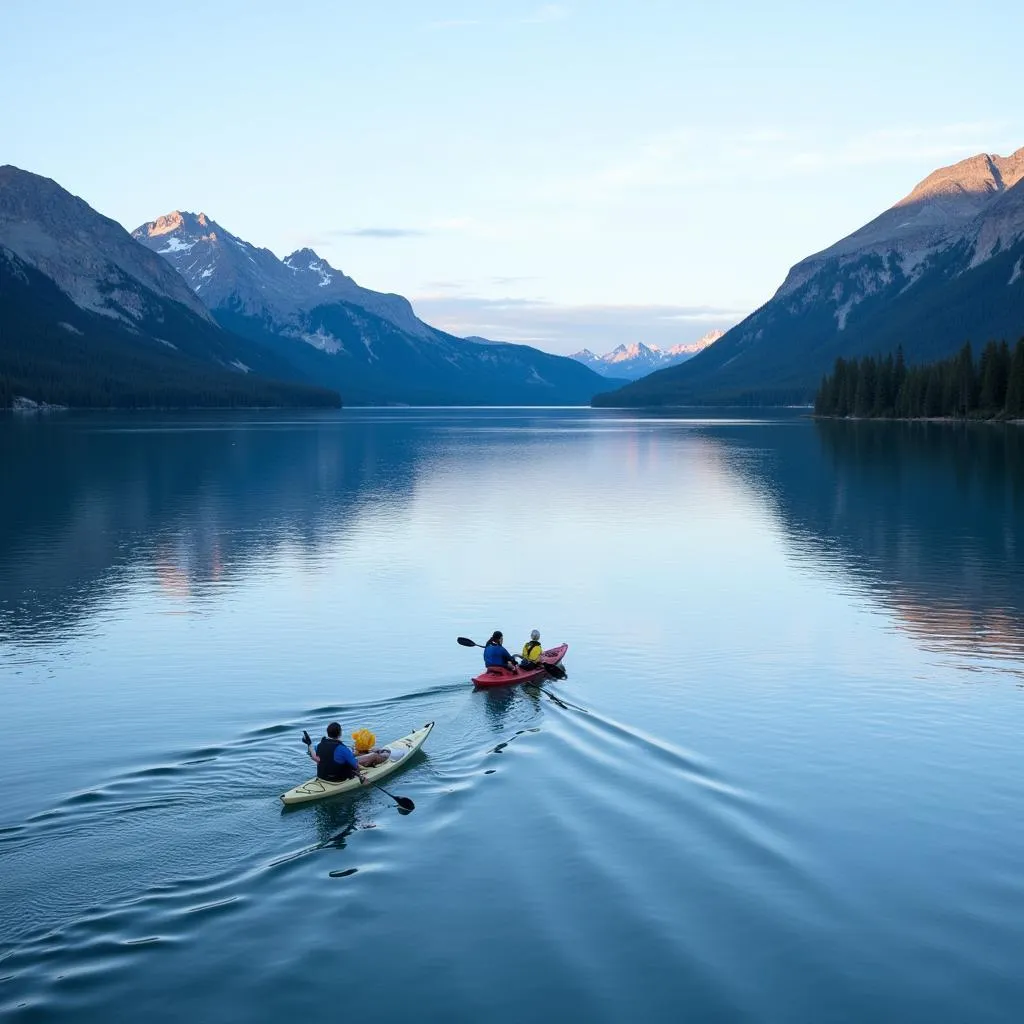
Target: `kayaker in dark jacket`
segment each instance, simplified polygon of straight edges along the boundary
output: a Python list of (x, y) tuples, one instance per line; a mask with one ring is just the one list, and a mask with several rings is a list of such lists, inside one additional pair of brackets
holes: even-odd
[[(333, 722), (327, 726), (326, 735), (319, 741), (314, 754), (310, 740), (308, 747), (310, 755), (317, 764), (317, 777), (329, 781), (342, 781), (357, 777), (364, 779), (356, 755), (341, 740), (342, 729), (339, 723)], [(304, 739), (309, 737), (304, 733)]]
[(495, 631), (485, 645), (483, 655), (484, 661), (487, 668), (508, 668), (515, 671), (517, 666), (513, 657), (503, 646), (503, 634), (499, 631)]

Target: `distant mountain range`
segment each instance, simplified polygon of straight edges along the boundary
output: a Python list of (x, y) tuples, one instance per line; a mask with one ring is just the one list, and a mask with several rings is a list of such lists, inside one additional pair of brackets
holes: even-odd
[(691, 358), (721, 338), (725, 332), (715, 329), (694, 342), (678, 344), (667, 349), (661, 349), (656, 345), (647, 345), (641, 342), (628, 345), (622, 344), (600, 357), (586, 348), (569, 356), (603, 376), (611, 378), (624, 378), (631, 381), (636, 380), (654, 371), (678, 364)]
[(299, 369), (303, 377), (339, 389), (346, 401), (427, 404), (528, 404), (585, 403), (609, 384), (595, 373), (571, 360), (526, 346), (457, 338), (419, 321), (405, 297), (364, 289), (309, 248), (298, 250), (283, 259), (236, 236), (205, 215), (176, 211), (136, 228), (132, 237), (174, 267), (223, 328), (268, 348)]
[(595, 399), (594, 405), (617, 406), (716, 403), (773, 404), (810, 401), (823, 373), (830, 370), (837, 356), (851, 357), (892, 352), (901, 344), (908, 362), (922, 362), (949, 356), (969, 340), (977, 344), (1024, 335), (1024, 147), (1007, 158), (982, 154), (932, 173), (897, 204), (854, 233), (794, 266), (773, 298), (695, 358)]
[(137, 407), (339, 405), (339, 393), (351, 402), (446, 404), (586, 404), (608, 381), (575, 361), (520, 345), (464, 341), (420, 322), (406, 299), (362, 288), (307, 248), (283, 260), (234, 236), (201, 214), (173, 213), (138, 228), (133, 236), (49, 179), (10, 166), (0, 167), (0, 409), (11, 406), (15, 398), (70, 406)]

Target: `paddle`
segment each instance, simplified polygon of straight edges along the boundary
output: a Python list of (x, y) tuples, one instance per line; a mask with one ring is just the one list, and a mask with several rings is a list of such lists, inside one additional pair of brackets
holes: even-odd
[[(379, 790), (396, 802), (397, 805), (404, 811), (410, 812), (415, 809), (415, 805), (412, 799), (402, 796), (395, 796), (378, 784), (371, 781), (362, 784), (368, 784)], [(302, 738), (307, 747), (307, 751), (310, 757), (316, 759), (312, 749), (312, 740), (309, 735), (308, 731), (304, 730)]]
[(410, 812), (415, 809), (415, 805), (412, 799), (402, 796), (395, 796), (376, 783), (370, 782), (369, 784), (394, 800), (399, 807), (404, 810)]
[(533, 687), (548, 696), (551, 700), (564, 709), (571, 708), (585, 714), (591, 714), (589, 710), (567, 701), (535, 682), (525, 682), (523, 687)]

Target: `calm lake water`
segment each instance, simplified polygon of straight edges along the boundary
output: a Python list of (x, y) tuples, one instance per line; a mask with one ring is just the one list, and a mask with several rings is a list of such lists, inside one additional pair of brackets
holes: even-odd
[[(1024, 1015), (1024, 770), (1024, 430), (991, 426), (812, 422), (804, 417), (681, 419), (581, 410), (401, 410), (312, 415), (102, 416), (0, 421), (0, 908), (0, 1016), (10, 1020), (281, 1021), (327, 1013), (503, 1024), (524, 1021), (1020, 1021)], [(417, 802), (404, 816), (379, 791), (285, 812), (277, 795), (311, 774), (299, 734), (335, 719), (388, 740), (435, 719), (428, 745), (387, 787)], [(567, 640), (569, 679), (551, 687), (588, 714), (519, 688), (473, 692), (481, 654), (454, 644), (501, 628), (517, 649), (535, 626), (549, 646)]]

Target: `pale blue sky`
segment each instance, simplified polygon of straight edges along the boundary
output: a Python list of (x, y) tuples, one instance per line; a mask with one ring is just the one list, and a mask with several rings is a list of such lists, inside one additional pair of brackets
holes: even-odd
[(933, 168), (981, 151), (1006, 154), (1024, 145), (1024, 4), (1018, 2), (692, 3), (672, 2), (305, 2), (3, 2), (0, 48), (0, 159), (51, 177), (130, 229), (174, 208), (204, 211), (229, 230), (280, 255), (307, 244), (366, 286), (404, 293), (427, 320), (460, 333), (534, 342), (553, 351), (606, 350), (621, 341), (682, 342), (734, 321), (770, 297), (792, 263), (846, 234), (898, 199)]

